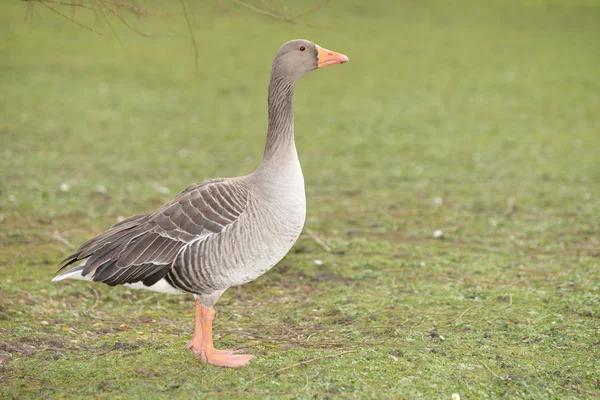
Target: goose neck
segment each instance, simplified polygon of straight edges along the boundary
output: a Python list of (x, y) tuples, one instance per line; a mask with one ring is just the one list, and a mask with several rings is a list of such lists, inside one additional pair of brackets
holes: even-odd
[(278, 77), (272, 74), (269, 86), (268, 101), (268, 126), (267, 139), (264, 154), (263, 161), (273, 158), (276, 154), (286, 150), (295, 149), (294, 142), (294, 129), (293, 98), (295, 82), (294, 80)]

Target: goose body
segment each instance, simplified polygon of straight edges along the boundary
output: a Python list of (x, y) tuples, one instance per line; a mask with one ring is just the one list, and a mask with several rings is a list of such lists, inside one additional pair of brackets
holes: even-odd
[(294, 141), (292, 98), (295, 84), (298, 78), (316, 68), (348, 61), (347, 57), (321, 48), (305, 40), (297, 40), (285, 43), (277, 52), (272, 66), (268, 100), (269, 123), (263, 160), (255, 172), (242, 177), (209, 180), (191, 185), (171, 201), (153, 213), (134, 216), (114, 225), (106, 231), (83, 243), (76, 252), (65, 259), (63, 268), (77, 266), (55, 277), (53, 282), (68, 278), (89, 280), (173, 294), (193, 294), (196, 299), (196, 322), (193, 341), (187, 346), (205, 362), (223, 366), (239, 366), (247, 364), (253, 356), (236, 354), (228, 350), (215, 350), (212, 341), (212, 323), (215, 313), (213, 307), (222, 294), (230, 287), (240, 285), (254, 280), (266, 272), (285, 256), (300, 235), (305, 221), (306, 205), (303, 176)]

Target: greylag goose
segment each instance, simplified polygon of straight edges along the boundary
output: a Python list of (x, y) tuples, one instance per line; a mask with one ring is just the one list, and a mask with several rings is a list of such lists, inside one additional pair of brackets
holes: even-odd
[(174, 199), (153, 213), (134, 216), (117, 223), (104, 232), (81, 244), (77, 251), (65, 259), (58, 273), (77, 263), (75, 267), (55, 277), (52, 281), (59, 281), (67, 278), (88, 280), (175, 294), (193, 294), (195, 298), (195, 325), (193, 337), (188, 346), (203, 362), (219, 366), (236, 367), (247, 365), (254, 355), (236, 354), (231, 350), (215, 350), (212, 338), (212, 323), (216, 313), (213, 307), (224, 292), (230, 287), (253, 281), (266, 272), (285, 256), (299, 236), (305, 222), (306, 206), (303, 176), (294, 141), (293, 93), (296, 81), (305, 74), (315, 69), (349, 61), (346, 56), (320, 47), (306, 40), (293, 40), (282, 45), (273, 59), (268, 95), (268, 129), (263, 158), (255, 172), (243, 177), (213, 179), (190, 185)]

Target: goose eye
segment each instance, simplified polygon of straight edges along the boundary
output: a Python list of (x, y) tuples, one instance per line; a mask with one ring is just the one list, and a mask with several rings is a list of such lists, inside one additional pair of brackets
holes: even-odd
[(302, 52), (304, 52), (306, 49), (306, 47), (304, 46), (302, 46), (298, 49)]

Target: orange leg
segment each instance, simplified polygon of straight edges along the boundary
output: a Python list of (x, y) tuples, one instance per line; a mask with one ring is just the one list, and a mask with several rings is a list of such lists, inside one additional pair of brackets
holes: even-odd
[(201, 319), (202, 315), (202, 306), (198, 300), (196, 300), (195, 305), (195, 319), (194, 332), (192, 340), (187, 346), (187, 349), (191, 349), (196, 357), (201, 355), (202, 335), (202, 323)]
[(216, 313), (214, 308), (202, 306), (200, 302), (196, 299), (195, 306), (195, 326), (193, 340), (188, 344), (187, 348), (192, 349), (196, 357), (200, 356), (203, 362), (219, 366), (230, 367), (238, 367), (247, 365), (252, 358), (256, 357), (252, 355), (234, 354), (234, 350), (215, 350), (213, 345), (212, 334), (212, 323)]

